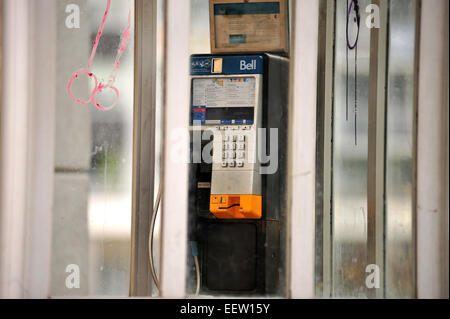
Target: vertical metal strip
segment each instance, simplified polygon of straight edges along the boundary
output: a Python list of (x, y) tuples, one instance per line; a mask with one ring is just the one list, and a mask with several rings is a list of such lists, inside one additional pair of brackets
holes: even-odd
[(335, 1), (327, 1), (327, 18), (326, 53), (325, 80), (326, 79), (325, 87), (324, 142), (324, 203), (323, 234), (324, 266), (323, 272), (324, 280), (324, 297), (331, 297), (332, 277), (332, 210), (331, 202), (332, 200), (332, 139), (333, 130), (332, 123), (333, 114), (334, 66), (334, 49), (335, 27), (335, 11), (336, 5)]
[(133, 165), (132, 216), (130, 290), (130, 296), (152, 296), (152, 279), (149, 266), (148, 251), (148, 245), (149, 227), (153, 208), (154, 188), (155, 144), (155, 116), (156, 94), (156, 55), (157, 37), (156, 33), (157, 11), (157, 0), (135, 0), (135, 69), (134, 110)]
[[(418, 146), (418, 115), (419, 93), (419, 73), (421, 33), (421, 0), (417, 0), (416, 2), (415, 21), (416, 19), (415, 42), (414, 75), (414, 102), (413, 139), (412, 168), (412, 219), (413, 241), (412, 246), (414, 250), (414, 266), (413, 264), (414, 272), (414, 290), (413, 294), (414, 298), (417, 298), (417, 164), (418, 152), (417, 154)], [(447, 227), (448, 225), (448, 219), (447, 221)], [(447, 297), (448, 295), (448, 289), (447, 291)], [(448, 248), (447, 253), (448, 255)], [(448, 287), (448, 280), (447, 285)]]
[(378, 0), (373, 0), (372, 4), (377, 5), (380, 9), (380, 28), (373, 27), (371, 31), (369, 83), (368, 155), (367, 208), (367, 265), (374, 264), (378, 266), (379, 274), (379, 288), (368, 288), (367, 295), (372, 298), (375, 297), (382, 298), (384, 295), (383, 279), (384, 275), (384, 189), (385, 167), (384, 163), (385, 143), (385, 115), (386, 93), (385, 85), (386, 81), (387, 37), (387, 15), (388, 1)]
[[(441, 257), (442, 262), (441, 267), (441, 298), (449, 298), (449, 196), (448, 198), (449, 190), (449, 44), (448, 40), (449, 36), (449, 28), (444, 28), (443, 39), (447, 39), (444, 46), (444, 52), (443, 71), (444, 73), (442, 86), (443, 88), (443, 98), (442, 129), (443, 134), (442, 147), (442, 167), (443, 177), (441, 183), (442, 194), (444, 194), (441, 198), (442, 211), (441, 234), (442, 238)], [(444, 11), (446, 14), (445, 21), (448, 21), (449, 17), (449, 2), (447, 1), (444, 7)], [(420, 20), (420, 14), (418, 14), (416, 19)]]
[(376, 244), (375, 251), (375, 264), (379, 266), (380, 274), (379, 281), (380, 287), (376, 291), (376, 298), (385, 298), (384, 280), (385, 276), (385, 244), (384, 240), (385, 236), (385, 206), (384, 202), (385, 194), (385, 144), (386, 98), (386, 80), (387, 69), (388, 33), (388, 12), (389, 0), (380, 1), (380, 18), (378, 62), (377, 91), (377, 102), (376, 157), (377, 166), (376, 183), (376, 234), (375, 240)]
[[(448, 40), (449, 36), (449, 29), (447, 25), (442, 38), (447, 39), (447, 41), (444, 46), (444, 59), (443, 66), (444, 74), (442, 83), (444, 99), (443, 105), (442, 122), (443, 140), (441, 145), (443, 146), (442, 167), (443, 177), (441, 182), (442, 184), (441, 188), (444, 195), (441, 197), (442, 203), (441, 202), (443, 214), (441, 225), (442, 225), (441, 232), (443, 240), (441, 250), (442, 254), (441, 258), (442, 262), (441, 269), (441, 276), (442, 280), (441, 289), (441, 298), (449, 298), (449, 195), (448, 197), (449, 191), (449, 44)], [(446, 12), (446, 22), (449, 18), (449, 2), (445, 2), (444, 12)]]
[(333, 129), (332, 125), (333, 111), (333, 91), (334, 83), (333, 79), (334, 65), (334, 59), (335, 15), (336, 1), (321, 0), (320, 5), (319, 38), (318, 90), (317, 103), (317, 119), (316, 180), (317, 180), (316, 201), (316, 297), (331, 298), (332, 270), (331, 212), (332, 164), (332, 139)]
[[(368, 118), (368, 158), (367, 165), (368, 165), (367, 190), (367, 264), (376, 264), (376, 253), (375, 255), (376, 243), (375, 239), (376, 233), (376, 176), (379, 170), (379, 166), (377, 167), (376, 155), (377, 133), (376, 135), (377, 123), (377, 102), (378, 94), (377, 90), (378, 84), (377, 80), (378, 74), (378, 48), (379, 30), (375, 28), (371, 30), (370, 49), (369, 89)], [(379, 0), (374, 0), (373, 3), (377, 5), (379, 4)], [(373, 294), (367, 293), (373, 298)]]
[(320, 0), (320, 5), (318, 63), (317, 129), (316, 162), (316, 225), (315, 236), (316, 240), (315, 245), (316, 263), (315, 267), (316, 273), (316, 297), (322, 297), (327, 298), (331, 297), (331, 251), (332, 247), (331, 242), (331, 191), (332, 143), (332, 125), (333, 89), (334, 47), (335, 9), (335, 1)]
[(324, 104), (325, 88), (326, 40), (326, 24), (327, 0), (320, 0), (319, 5), (319, 30), (318, 57), (317, 106), (316, 141), (316, 179), (315, 218), (315, 297), (323, 297), (323, 261), (324, 257), (323, 246), (323, 218), (324, 212), (323, 208), (324, 204), (323, 194), (324, 186), (323, 168), (324, 158), (323, 154), (324, 152)]

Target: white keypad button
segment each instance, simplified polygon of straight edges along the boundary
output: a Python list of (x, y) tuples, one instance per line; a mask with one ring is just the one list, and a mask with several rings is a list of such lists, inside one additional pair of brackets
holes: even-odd
[(237, 161), (237, 167), (243, 167), (244, 166), (244, 162), (242, 161)]
[(245, 152), (241, 151), (239, 152), (237, 152), (237, 158), (240, 159), (245, 159)]

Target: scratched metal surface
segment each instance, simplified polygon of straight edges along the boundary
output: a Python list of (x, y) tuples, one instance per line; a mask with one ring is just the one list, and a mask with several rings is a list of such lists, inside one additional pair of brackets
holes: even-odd
[(386, 298), (413, 298), (415, 294), (415, 274), (414, 193), (413, 164), (415, 125), (414, 85), (416, 29), (416, 0), (397, 0), (390, 2), (390, 17), (389, 50), (388, 54), (389, 62), (387, 80), (388, 87), (386, 115), (386, 213)]
[[(370, 50), (370, 30), (366, 28), (362, 19), (357, 50), (357, 111), (356, 124), (357, 143), (355, 146), (355, 122), (354, 101), (355, 87), (354, 83), (355, 69), (355, 51), (349, 51), (348, 90), (348, 120), (346, 116), (346, 53), (346, 16), (347, 0), (338, 0), (336, 4), (334, 98), (333, 123), (332, 198), (332, 285), (332, 297), (355, 297), (362, 298), (366, 297), (365, 270), (367, 263), (367, 189), (368, 103), (369, 93), (368, 89)], [(352, 19), (349, 28), (352, 43), (356, 29)], [(359, 1), (362, 12), (371, 1)]]
[[(367, 111), (369, 94), (368, 90), (370, 47), (370, 30), (365, 25), (365, 9), (370, 1), (359, 1), (361, 12), (361, 27), (358, 45), (357, 72), (357, 128), (355, 132), (354, 102), (355, 86), (354, 82), (355, 68), (354, 51), (349, 51), (348, 90), (349, 94), (348, 111), (348, 120), (346, 116), (346, 53), (345, 39), (346, 11), (347, 0), (336, 1), (333, 128), (332, 193), (332, 260), (332, 297), (351, 297), (364, 298), (369, 296), (365, 281), (367, 274), (365, 270), (368, 263), (367, 238), (367, 165), (368, 115)], [(385, 225), (384, 232), (386, 237), (384, 242), (385, 264), (381, 266), (381, 273), (385, 273), (385, 278), (381, 277), (380, 287), (385, 291), (384, 296), (388, 298), (411, 298), (415, 296), (414, 174), (415, 125), (414, 116), (416, 33), (417, 23), (416, 10), (417, 2), (413, 0), (389, 1), (390, 18), (389, 23), (386, 116), (386, 126)], [(354, 31), (350, 22), (350, 35)]]

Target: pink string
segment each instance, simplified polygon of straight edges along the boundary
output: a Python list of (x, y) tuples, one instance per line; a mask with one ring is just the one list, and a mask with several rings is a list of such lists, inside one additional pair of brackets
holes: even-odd
[(103, 17), (102, 22), (98, 31), (93, 47), (91, 54), (91, 56), (88, 64), (87, 69), (90, 69), (90, 67), (94, 59), (99, 42), (102, 34), (103, 30), (105, 24), (109, 13), (111, 2), (111, 0), (107, 0), (107, 6)]
[(130, 32), (131, 26), (132, 20), (131, 22), (132, 17), (131, 6), (129, 11), (128, 18), (128, 25), (126, 29), (124, 31), (122, 35), (122, 38), (120, 46), (117, 52), (116, 58), (114, 63), (114, 67), (110, 77), (110, 78), (115, 76), (114, 75), (119, 68), (120, 63), (120, 59), (125, 50), (128, 45), (130, 38)]
[[(89, 62), (86, 68), (75, 71), (69, 80), (67, 88), (69, 96), (76, 102), (82, 104), (86, 104), (90, 102), (96, 107), (104, 111), (110, 110), (115, 107), (119, 99), (119, 92), (117, 88), (113, 86), (115, 79), (115, 75), (119, 68), (120, 64), (120, 59), (129, 43), (130, 36), (132, 12), (131, 3), (129, 3), (128, 25), (122, 34), (121, 41), (115, 60), (113, 69), (109, 77), (106, 85), (101, 81), (99, 82), (95, 74), (89, 71), (95, 57), (99, 42), (110, 10), (111, 0), (107, 0), (107, 4), (105, 12), (93, 46)], [(95, 87), (88, 100), (85, 101), (75, 98), (72, 92), (72, 85), (74, 80), (77, 79), (79, 74), (87, 75), (95, 80)], [(106, 89), (111, 89), (116, 94), (116, 98), (111, 105), (107, 107), (101, 106), (101, 101), (96, 99), (96, 95)]]

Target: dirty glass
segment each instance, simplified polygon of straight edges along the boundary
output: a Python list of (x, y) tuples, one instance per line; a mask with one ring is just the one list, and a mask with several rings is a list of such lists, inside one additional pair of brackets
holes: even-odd
[[(64, 0), (55, 2), (57, 7), (57, 58), (56, 135), (53, 226), (52, 235), (51, 296), (75, 296), (128, 296), (129, 290), (132, 187), (133, 77), (134, 1), (112, 0), (102, 34), (98, 42), (96, 38), (108, 4), (107, 0)], [(94, 44), (98, 44), (95, 56), (91, 55)], [(73, 82), (70, 87), (69, 78)]]

